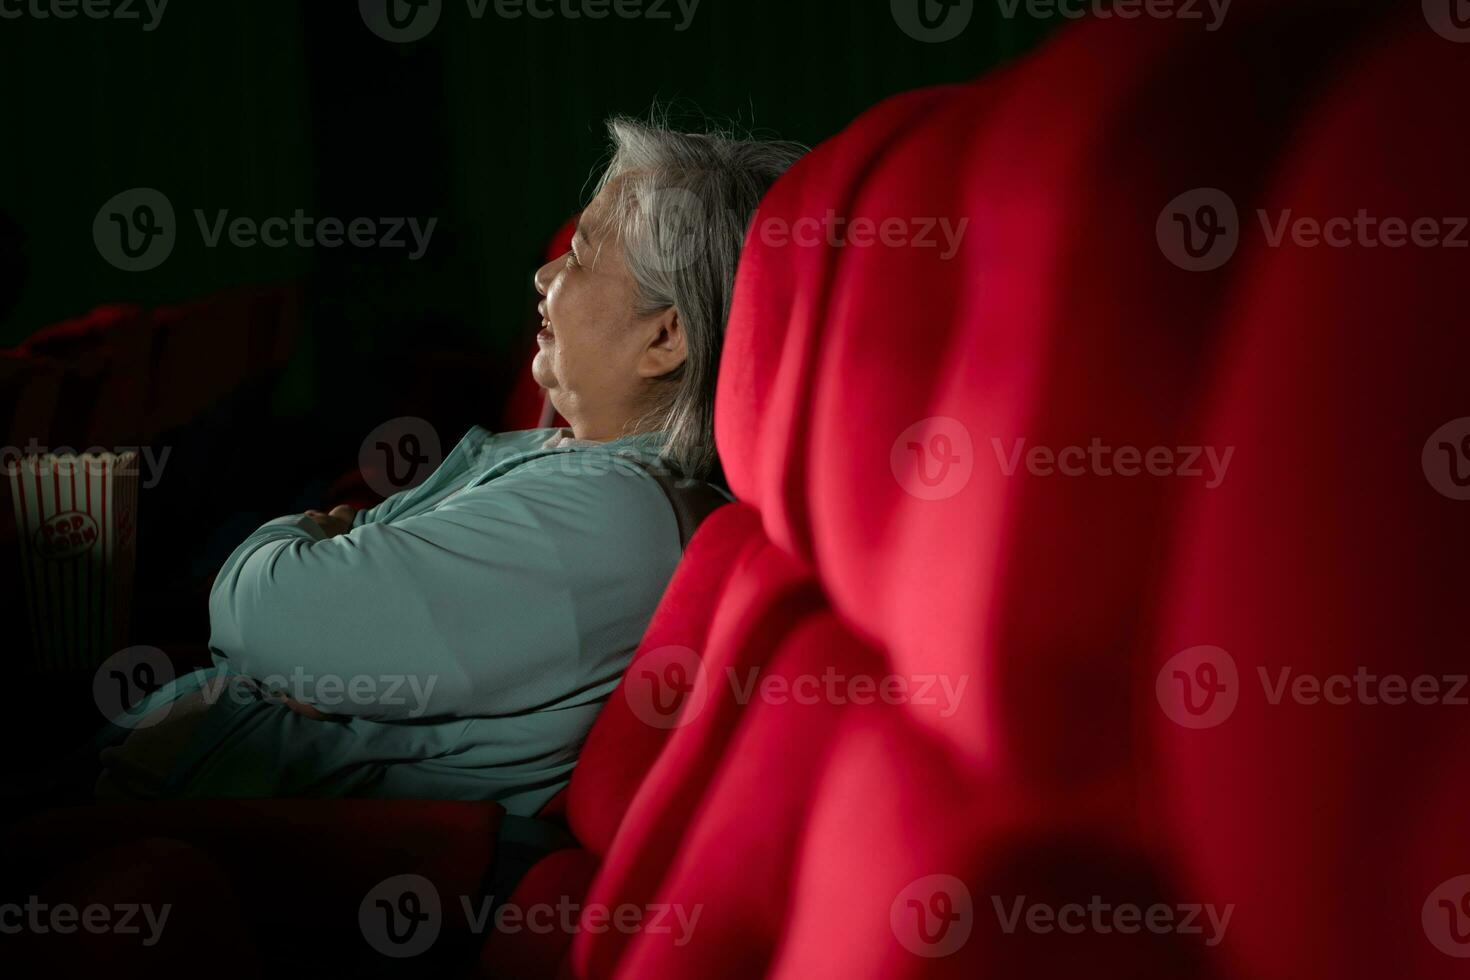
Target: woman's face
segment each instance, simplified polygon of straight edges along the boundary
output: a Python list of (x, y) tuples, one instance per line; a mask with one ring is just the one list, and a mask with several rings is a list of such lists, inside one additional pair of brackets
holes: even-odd
[(674, 370), (685, 358), (684, 334), (672, 308), (649, 317), (638, 317), (635, 310), (637, 290), (616, 235), (607, 231), (606, 210), (612, 202), (611, 185), (582, 212), (570, 251), (539, 269), (534, 278), (537, 291), (544, 297), (538, 308), (544, 320), (533, 365), (534, 380), (549, 391), (553, 405), (569, 421), (577, 438), (603, 440), (621, 437), (628, 423), (646, 410), (647, 381)]

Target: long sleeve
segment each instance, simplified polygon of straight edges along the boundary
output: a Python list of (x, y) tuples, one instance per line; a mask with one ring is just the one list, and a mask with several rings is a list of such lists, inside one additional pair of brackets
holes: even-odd
[(679, 556), (677, 527), (659, 488), (640, 469), (619, 460), (603, 471), (568, 479), (563, 456), (547, 456), (522, 465), (496, 480), (455, 493), (427, 513), (356, 524), (349, 533), (328, 539), (306, 518), (281, 518), (254, 532), (226, 562), (210, 594), (211, 647), (234, 668), (331, 713), (381, 720), (501, 716), (602, 696), (615, 684), (622, 659), (605, 643), (609, 636), (639, 636)]
[(359, 511), (354, 518), (354, 527), (372, 523), (387, 522), (411, 507), (425, 493), (445, 484), (467, 479), (477, 467), (483, 468), (488, 447), (494, 443), (494, 436), (481, 426), (474, 426), (466, 433), (425, 482), (419, 486), (396, 493), (372, 507)]

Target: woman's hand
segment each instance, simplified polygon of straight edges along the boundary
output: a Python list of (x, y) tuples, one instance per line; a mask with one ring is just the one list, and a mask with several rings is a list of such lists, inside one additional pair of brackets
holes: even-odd
[(282, 696), (282, 703), (292, 711), (309, 719), (326, 721), (333, 720), (338, 716), (329, 715), (322, 712), (313, 706)]
[(349, 505), (339, 505), (328, 512), (324, 512), (316, 510), (307, 510), (304, 515), (316, 522), (323, 531), (326, 537), (333, 537), (350, 531), (357, 511)]

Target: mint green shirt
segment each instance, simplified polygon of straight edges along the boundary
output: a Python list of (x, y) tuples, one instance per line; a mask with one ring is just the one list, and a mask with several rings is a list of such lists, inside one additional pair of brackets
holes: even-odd
[[(648, 473), (618, 454), (655, 459), (663, 437), (652, 433), (605, 443), (543, 447), (558, 429), (492, 434), (476, 426), (425, 483), (358, 514), (350, 532), (329, 538), (305, 516), (284, 517), (262, 526), (239, 546), (220, 570), (209, 599), (215, 666), (169, 684), (129, 712), (138, 716), (183, 695), (203, 691), (212, 702), (165, 783), (162, 795), (182, 797), (345, 796), (497, 800), (511, 813), (532, 814), (568, 782), (585, 736), (637, 645), (681, 555), (678, 527), (667, 497)], [(259, 689), (279, 692), (334, 716), (324, 722), (299, 715)]]

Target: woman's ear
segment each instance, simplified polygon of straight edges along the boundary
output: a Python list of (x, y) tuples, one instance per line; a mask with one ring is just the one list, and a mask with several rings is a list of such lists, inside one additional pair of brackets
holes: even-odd
[(640, 357), (637, 370), (640, 378), (651, 379), (664, 376), (680, 367), (687, 359), (687, 335), (677, 310), (671, 306), (648, 321), (650, 328), (646, 333), (648, 342)]

